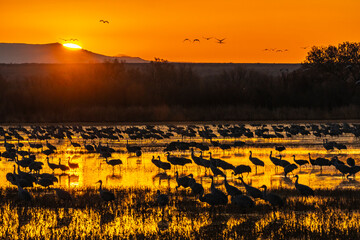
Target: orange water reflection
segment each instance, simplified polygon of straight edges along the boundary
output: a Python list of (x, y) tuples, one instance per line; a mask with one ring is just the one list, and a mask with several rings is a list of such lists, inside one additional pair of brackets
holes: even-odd
[[(220, 158), (234, 165), (245, 164), (252, 166), (252, 173), (244, 178), (256, 188), (264, 184), (271, 188), (284, 187), (294, 188), (293, 179), (284, 177), (283, 170), (275, 167), (269, 159), (270, 151), (278, 155), (274, 148), (277, 143), (286, 146), (286, 150), (281, 153), (284, 159), (292, 163), (292, 155), (296, 155), (296, 159), (307, 159), (310, 152), (313, 159), (320, 156), (330, 158), (337, 155), (344, 162), (349, 155), (356, 160), (360, 154), (360, 146), (357, 140), (351, 134), (344, 134), (334, 139), (338, 142), (345, 143), (349, 149), (338, 151), (326, 151), (322, 145), (322, 138), (318, 138), (312, 135), (287, 138), (264, 139), (255, 137), (251, 138), (242, 137), (238, 139), (247, 142), (244, 147), (233, 148), (225, 151), (211, 146), (210, 142), (197, 137), (193, 138), (184, 138), (176, 134), (172, 138), (164, 140), (151, 140), (131, 141), (131, 144), (141, 145), (144, 153), (139, 157), (128, 154), (125, 149), (126, 139), (108, 141), (103, 139), (99, 141), (104, 145), (107, 143), (117, 151), (112, 155), (112, 159), (121, 159), (123, 164), (114, 168), (106, 163), (105, 159), (96, 153), (87, 153), (84, 148), (76, 149), (71, 145), (69, 140), (50, 140), (49, 142), (57, 147), (58, 151), (50, 156), (50, 162), (58, 163), (58, 159), (62, 158), (62, 164), (66, 164), (69, 157), (72, 163), (79, 163), (79, 168), (62, 173), (59, 169), (54, 171), (60, 182), (54, 184), (69, 188), (96, 186), (95, 182), (101, 179), (107, 187), (123, 186), (128, 187), (137, 187), (141, 186), (153, 188), (173, 188), (177, 185), (174, 177), (175, 169), (170, 170), (165, 174), (161, 172), (151, 162), (152, 156), (160, 156), (162, 160), (166, 161), (166, 156), (163, 151), (165, 144), (176, 140), (203, 142), (209, 146), (214, 158)], [(322, 172), (317, 168), (308, 165), (294, 171), (300, 178), (299, 182), (306, 184), (314, 188), (359, 188), (359, 181), (345, 179), (332, 166), (323, 168)], [(210, 185), (209, 170), (206, 171), (194, 164), (176, 168), (182, 174), (193, 174), (196, 179), (203, 184), (206, 190)], [(12, 172), (14, 163), (1, 158), (0, 167), (0, 186), (10, 186), (5, 177), (6, 173)], [(257, 167), (257, 173), (248, 158), (250, 149), (254, 155), (265, 162), (265, 167)], [(39, 150), (31, 150), (37, 155), (37, 160), (45, 163), (42, 172), (53, 173), (46, 163), (46, 156)], [(228, 180), (239, 186), (240, 182), (234, 178), (230, 171), (227, 171)], [(79, 134), (75, 134), (72, 141), (83, 145), (84, 141)], [(172, 153), (191, 159), (190, 151), (182, 152), (177, 151)], [(223, 143), (233, 143), (234, 139), (217, 138), (216, 141)], [(29, 149), (27, 137), (24, 133), (24, 150)], [(167, 126), (156, 126), (166, 132)], [(216, 183), (221, 184), (224, 180), (219, 177)], [(204, 157), (208, 159), (209, 153), (204, 151)], [(215, 132), (217, 127), (210, 126)], [(0, 152), (5, 150), (2, 144)], [(127, 126), (116, 126), (123, 129)], [(11, 143), (18, 143), (15, 141), (7, 141)], [(247, 127), (255, 129), (249, 125)], [(196, 155), (200, 154), (196, 150)], [(100, 142), (96, 139), (95, 143)]]

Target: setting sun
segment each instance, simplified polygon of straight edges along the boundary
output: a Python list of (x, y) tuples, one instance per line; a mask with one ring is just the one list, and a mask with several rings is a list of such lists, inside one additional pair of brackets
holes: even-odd
[(82, 49), (82, 47), (76, 44), (72, 43), (64, 43), (63, 46), (71, 49)]

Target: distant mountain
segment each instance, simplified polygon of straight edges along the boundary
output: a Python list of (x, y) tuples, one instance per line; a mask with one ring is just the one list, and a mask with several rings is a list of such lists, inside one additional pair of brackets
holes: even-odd
[(0, 63), (10, 63), (14, 64), (29, 63), (94, 63), (101, 63), (107, 61), (112, 61), (116, 59), (119, 61), (124, 61), (127, 63), (144, 63), (149, 62), (138, 57), (133, 57), (125, 56), (115, 57), (107, 56), (99, 54), (86, 50), (82, 49), (78, 50), (72, 50), (65, 47), (61, 43), (39, 44), (8, 43), (0, 43)]

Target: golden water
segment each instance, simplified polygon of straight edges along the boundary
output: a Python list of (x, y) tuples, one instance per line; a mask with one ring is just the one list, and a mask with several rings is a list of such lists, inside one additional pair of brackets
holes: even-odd
[[(51, 162), (58, 163), (58, 159), (62, 158), (62, 164), (66, 164), (69, 157), (73, 163), (79, 163), (79, 168), (62, 173), (59, 169), (54, 172), (60, 181), (54, 185), (76, 192), (88, 187), (97, 187), (96, 182), (102, 180), (106, 189), (129, 189), (126, 194), (118, 194), (115, 203), (84, 207), (65, 207), (60, 203), (56, 203), (58, 207), (44, 207), (39, 203), (32, 206), (16, 202), (16, 197), (0, 204), (0, 239), (48, 238), (67, 239), (79, 237), (83, 239), (90, 238), (106, 239), (111, 238), (131, 238), (220, 239), (243, 239), (256, 238), (273, 239), (288, 238), (287, 232), (292, 234), (290, 238), (320, 238), (324, 236), (337, 236), (343, 234), (352, 236), (353, 232), (359, 236), (360, 211), (344, 211), (337, 206), (326, 207), (328, 197), (315, 197), (304, 199), (293, 196), (288, 199), (289, 207), (273, 213), (268, 205), (262, 200), (257, 203), (256, 210), (249, 212), (233, 211), (231, 206), (222, 207), (217, 215), (208, 211), (209, 207), (190, 196), (183, 196), (175, 192), (176, 181), (174, 177), (175, 169), (168, 170), (166, 175), (151, 163), (152, 156), (159, 156), (166, 162), (166, 154), (162, 151), (166, 143), (179, 140), (209, 143), (198, 137), (190, 139), (176, 135), (172, 138), (165, 140), (130, 141), (130, 145), (139, 145), (143, 147), (141, 157), (130, 156), (126, 151), (126, 140), (112, 141), (100, 140), (102, 144), (108, 144), (116, 150), (110, 159), (121, 159), (124, 163), (114, 169), (96, 153), (87, 153), (85, 149), (74, 149), (68, 140), (54, 140), (48, 141), (57, 147), (57, 152), (50, 157)], [(337, 156), (343, 161), (352, 156), (359, 165), (360, 147), (359, 141), (350, 134), (344, 134), (339, 137), (329, 139), (346, 144), (347, 150), (327, 152), (322, 145), (322, 138), (317, 138), (311, 135), (280, 139), (240, 138), (248, 144), (243, 147), (225, 151), (213, 147), (209, 148), (215, 158), (220, 158), (234, 165), (246, 164), (251, 166), (253, 172), (245, 176), (245, 181), (256, 187), (266, 184), (269, 189), (287, 188), (294, 189), (293, 178), (285, 178), (281, 168), (276, 169), (269, 159), (270, 150), (277, 156), (274, 146), (278, 144), (286, 146), (286, 150), (281, 153), (283, 158), (292, 163), (292, 155), (296, 155), (296, 159), (308, 159), (308, 153), (311, 153), (312, 158)], [(360, 183), (355, 179), (345, 179), (332, 167), (324, 167), (322, 171), (309, 165), (293, 171), (299, 175), (299, 182), (316, 189), (359, 189)], [(209, 171), (192, 164), (177, 168), (180, 174), (193, 174), (196, 181), (203, 184), (206, 193), (210, 191)], [(154, 206), (154, 193), (158, 189), (169, 194), (171, 200), (163, 217), (159, 207)], [(8, 187), (12, 185), (5, 178), (6, 173), (11, 172), (15, 163), (2, 158), (0, 162), (0, 187)], [(265, 167), (258, 167), (257, 172), (249, 160), (249, 150), (257, 157), (265, 162)], [(39, 151), (32, 150), (40, 161), (45, 163), (42, 172), (53, 173), (46, 163), (46, 156)], [(292, 202), (300, 202), (316, 210), (295, 211)], [(227, 175), (230, 183), (242, 189), (240, 182), (228, 170)], [(224, 191), (223, 178), (219, 177), (215, 180), (218, 187)], [(148, 189), (141, 197), (130, 189)], [(190, 152), (173, 152), (172, 154), (190, 158)], [(84, 145), (80, 135), (75, 135), (72, 141)], [(233, 143), (234, 139), (217, 138), (222, 143)], [(37, 192), (33, 195), (38, 199), (43, 200), (46, 196)], [(138, 209), (134, 207), (142, 204), (148, 206)], [(24, 150), (29, 149), (26, 138)], [(166, 126), (156, 126), (166, 131)], [(204, 152), (204, 157), (209, 158), (208, 152)], [(1, 143), (0, 152), (5, 151)], [(117, 126), (122, 130), (126, 126)], [(8, 143), (17, 143), (15, 140)], [(183, 205), (183, 210), (178, 208)], [(297, 235), (300, 231), (303, 235)]]

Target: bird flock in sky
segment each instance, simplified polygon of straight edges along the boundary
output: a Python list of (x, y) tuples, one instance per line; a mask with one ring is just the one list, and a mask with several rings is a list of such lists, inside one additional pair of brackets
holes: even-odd
[[(67, 39), (61, 38), (59, 39), (65, 42), (80, 41), (78, 39), (74, 38)], [(108, 24), (111, 23), (107, 20), (100, 19), (99, 22), (104, 24)]]
[[(224, 40), (227, 38), (217, 39), (219, 38), (209, 37), (204, 37), (202, 38), (206, 41), (212, 40), (210, 39), (215, 39), (216, 41), (216, 43), (221, 44), (225, 44)], [(198, 38), (193, 39), (187, 38), (186, 37), (183, 41), (185, 44), (185, 42), (194, 43), (200, 43), (200, 39)]]

